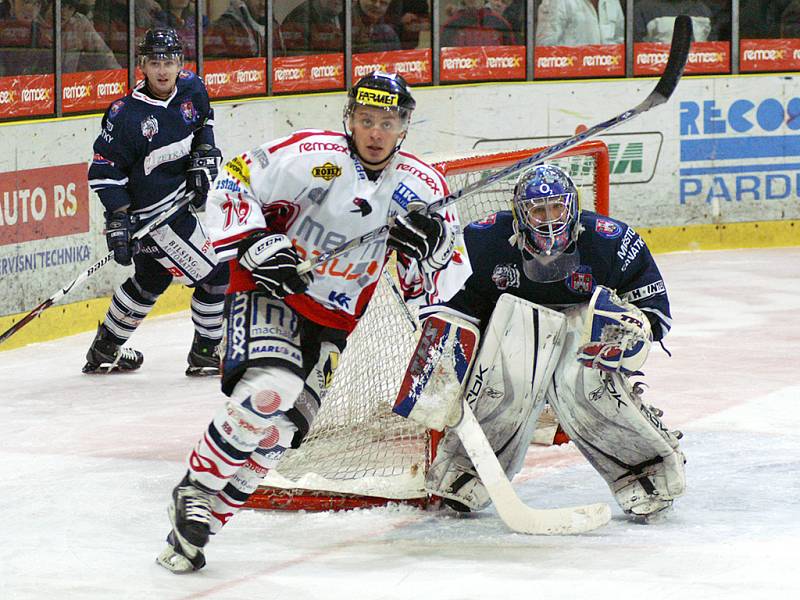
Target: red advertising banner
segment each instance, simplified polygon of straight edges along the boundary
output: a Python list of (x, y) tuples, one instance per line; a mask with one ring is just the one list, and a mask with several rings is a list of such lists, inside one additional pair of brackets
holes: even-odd
[(204, 61), (204, 82), (211, 98), (229, 97), (233, 96), (265, 94), (267, 90), (266, 71), (266, 57), (252, 57), (250, 58), (238, 58)]
[(343, 89), (344, 85), (344, 58), (342, 54), (317, 55), (288, 57), (275, 57), (273, 64), (273, 91), (277, 93), (286, 92), (295, 92), (312, 90)]
[(123, 96), (127, 93), (127, 69), (122, 69), (82, 72), (64, 73), (62, 79), (62, 87), (63, 109), (64, 113), (96, 111), (104, 111), (112, 101)]
[(0, 77), (0, 118), (25, 117), (51, 114), (55, 112), (54, 91), (54, 75), (49, 73), (44, 75), (27, 75)]
[(74, 164), (0, 173), (0, 246), (30, 241), (88, 232), (90, 224), (87, 172), (88, 162)]
[(516, 79), (525, 79), (525, 46), (483, 46), (481, 47), (447, 47), (441, 49), (441, 63), (440, 80), (445, 81), (505, 80)]
[(800, 39), (741, 39), (740, 44), (740, 71), (795, 71), (800, 70)]
[(409, 84), (431, 83), (432, 79), (432, 62), (430, 49), (413, 49), (409, 50), (388, 51), (373, 53), (354, 54), (352, 59), (353, 73), (354, 82), (376, 70), (402, 75)]
[[(715, 42), (696, 42), (692, 44), (685, 71), (686, 74), (714, 73), (730, 73), (730, 42), (723, 41)], [(634, 75), (659, 75), (663, 72), (669, 51), (669, 44), (663, 43), (634, 43)]]
[(625, 75), (625, 48), (623, 44), (612, 44), (608, 45), (564, 46), (537, 46), (534, 51), (535, 77), (539, 79), (567, 78), (576, 77), (605, 77), (616, 76), (620, 77)]

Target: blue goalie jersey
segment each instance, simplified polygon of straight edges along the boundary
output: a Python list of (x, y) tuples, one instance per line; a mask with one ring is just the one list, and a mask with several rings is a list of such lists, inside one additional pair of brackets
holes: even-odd
[(492, 215), (485, 220), (470, 224), (465, 230), (464, 237), (474, 271), (463, 288), (449, 301), (440, 305), (431, 305), (419, 311), (421, 319), (443, 309), (461, 315), (485, 327), (501, 294), (507, 293), (556, 310), (588, 302), (596, 285), (603, 285), (616, 291), (619, 296), (640, 308), (651, 321), (654, 340), (661, 340), (671, 327), (671, 317), (666, 288), (658, 268), (644, 241), (631, 227), (620, 221), (591, 212), (582, 212), (580, 218), (582, 229), (577, 242), (581, 265), (564, 280), (550, 283), (538, 283), (530, 280), (524, 275), (521, 251), (508, 242), (514, 233), (512, 213), (503, 211)]
[(200, 79), (190, 71), (182, 70), (178, 76), (176, 89), (168, 99), (160, 100), (146, 94), (144, 82), (140, 82), (128, 95), (112, 103), (105, 113), (101, 124), (102, 130), (93, 147), (94, 154), (88, 175), (90, 186), (98, 195), (107, 211), (113, 211), (127, 206), (129, 212), (145, 220), (161, 212), (185, 194), (186, 174), (191, 150), (204, 142), (214, 147), (213, 124), (213, 113), (205, 87)]

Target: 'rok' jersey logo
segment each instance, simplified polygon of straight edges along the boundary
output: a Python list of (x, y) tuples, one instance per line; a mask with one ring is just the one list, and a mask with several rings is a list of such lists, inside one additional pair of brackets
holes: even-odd
[(340, 176), (342, 172), (342, 168), (330, 162), (327, 162), (323, 165), (314, 167), (311, 172), (314, 177), (321, 178), (327, 181), (329, 181)]

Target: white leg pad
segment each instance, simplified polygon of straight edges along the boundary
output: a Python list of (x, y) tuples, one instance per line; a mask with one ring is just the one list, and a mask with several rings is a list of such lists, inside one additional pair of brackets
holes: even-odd
[(584, 368), (576, 359), (585, 306), (567, 310), (567, 334), (559, 365), (547, 394), (547, 398), (563, 428), (578, 448), (607, 482), (621, 508), (630, 515), (644, 517), (668, 508), (685, 490), (684, 458), (679, 448), (678, 437), (667, 429), (660, 419), (660, 411), (642, 403), (643, 384), (634, 385), (625, 375)]
[[(509, 479), (521, 469), (528, 446), (539, 415), (543, 407), (545, 394), (559, 355), (565, 328), (565, 317), (560, 313), (507, 294), (500, 298), (484, 333), (479, 353), (466, 384), (466, 398)], [(437, 448), (437, 455), (426, 477), (426, 490), (430, 493), (449, 499), (474, 511), (487, 507), (491, 501), (456, 433), (449, 430)]]

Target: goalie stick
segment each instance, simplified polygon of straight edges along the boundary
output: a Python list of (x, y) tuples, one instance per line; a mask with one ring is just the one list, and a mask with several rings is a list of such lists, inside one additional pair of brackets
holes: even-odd
[[(681, 15), (676, 17), (669, 55), (664, 71), (652, 92), (637, 106), (571, 137), (561, 141), (495, 173), (487, 176), (428, 205), (420, 210), (429, 214), (483, 190), (493, 184), (556, 155), (561, 152), (626, 122), (667, 101), (674, 91), (682, 75), (688, 56), (692, 40), (692, 22), (689, 16)], [(390, 222), (381, 227), (345, 242), (335, 248), (304, 261), (298, 267), (298, 272), (302, 274), (313, 270), (321, 264), (375, 239), (386, 233), (391, 226)]]
[[(22, 328), (70, 292), (73, 288), (87, 279), (103, 267), (113, 259), (113, 251), (108, 254), (82, 272), (72, 281), (38, 305), (20, 320), (0, 335), (0, 345)], [(139, 239), (147, 235), (170, 220), (178, 211), (189, 203), (191, 196), (187, 195), (161, 214), (155, 219), (134, 233), (130, 238)]]
[(500, 517), (507, 526), (515, 532), (538, 535), (580, 534), (596, 529), (608, 523), (611, 517), (609, 504), (601, 503), (572, 507), (545, 509), (535, 509), (523, 503), (514, 490), (467, 401), (462, 399), (463, 416), (460, 421), (453, 429), (467, 452)]

